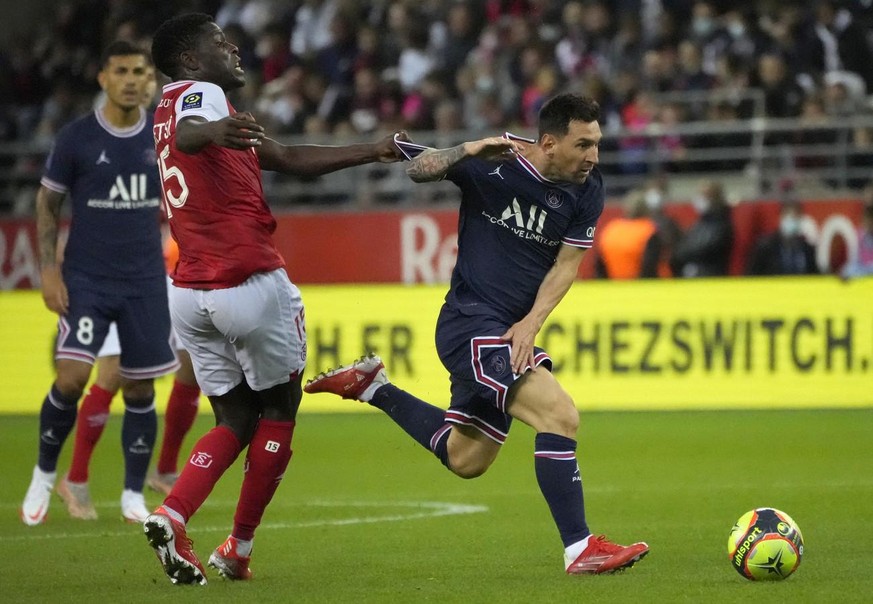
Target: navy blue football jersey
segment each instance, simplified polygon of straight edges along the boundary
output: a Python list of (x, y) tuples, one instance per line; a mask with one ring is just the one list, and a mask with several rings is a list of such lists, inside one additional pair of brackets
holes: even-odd
[(136, 126), (122, 130), (112, 127), (98, 110), (67, 125), (59, 132), (47, 161), (41, 184), (50, 190), (69, 194), (72, 205), (72, 217), (68, 242), (65, 249), (63, 269), (65, 278), (95, 291), (124, 295), (142, 295), (149, 287), (166, 288), (160, 229), (161, 194), (152, 129), (152, 118), (144, 112)]
[(523, 157), (497, 164), (470, 157), (458, 163), (447, 172), (446, 178), (458, 185), (462, 192), (458, 233), (458, 256), (446, 302), (464, 314), (487, 314), (514, 324), (531, 310), (542, 281), (553, 265), (561, 245), (590, 248), (593, 242), (596, 224), (603, 210), (604, 190), (601, 174), (595, 167), (582, 185), (547, 180)]

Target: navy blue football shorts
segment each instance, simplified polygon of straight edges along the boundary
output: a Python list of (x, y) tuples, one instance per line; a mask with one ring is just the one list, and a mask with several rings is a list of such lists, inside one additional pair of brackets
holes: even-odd
[(120, 373), (124, 378), (136, 380), (153, 378), (171, 373), (179, 367), (171, 342), (171, 324), (166, 290), (159, 289), (142, 297), (130, 297), (94, 292), (86, 289), (72, 287), (68, 289), (70, 303), (68, 313), (59, 319), (55, 358), (75, 360), (93, 364), (106, 337), (112, 322), (116, 323), (121, 347), (120, 362)]
[[(511, 416), (506, 413), (507, 398), (510, 388), (520, 376), (513, 374), (510, 361), (511, 345), (499, 338), (512, 326), (487, 315), (465, 315), (447, 305), (443, 305), (437, 322), (436, 333), (436, 348), (442, 363), (450, 373), (451, 389), (451, 403), (446, 415), (446, 422), (474, 427), (488, 437), (500, 444), (506, 440), (511, 423)], [(542, 348), (535, 347), (535, 363), (551, 370), (552, 364), (550, 357)]]

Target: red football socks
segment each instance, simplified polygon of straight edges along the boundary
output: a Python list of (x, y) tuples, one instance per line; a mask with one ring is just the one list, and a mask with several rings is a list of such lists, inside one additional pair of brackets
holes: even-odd
[(74, 447), (70, 467), (67, 478), (70, 482), (81, 483), (87, 482), (89, 478), (89, 465), (94, 449), (102, 434), (109, 416), (109, 409), (114, 393), (105, 390), (94, 383), (83, 401), (78, 414)]
[(164, 501), (164, 505), (180, 513), (186, 522), (201, 506), (225, 471), (235, 461), (241, 450), (240, 442), (232, 431), (224, 426), (217, 426), (204, 435), (195, 445), (187, 462), (183, 467), (181, 473), (170, 494)]
[(162, 445), (156, 468), (159, 474), (177, 473), (177, 461), (182, 443), (194, 422), (197, 414), (199, 401), (200, 390), (197, 385), (190, 386), (175, 380), (168, 402), (164, 423), (164, 432)]
[(295, 422), (270, 421), (261, 419), (248, 448), (246, 463), (246, 471), (235, 516), (232, 535), (237, 539), (247, 541), (253, 539), (255, 530), (260, 523), (265, 509), (272, 498), (284, 474), (292, 455), (291, 444)]

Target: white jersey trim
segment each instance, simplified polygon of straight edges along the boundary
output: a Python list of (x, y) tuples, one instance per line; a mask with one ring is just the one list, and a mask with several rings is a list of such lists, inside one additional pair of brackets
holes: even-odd
[(40, 181), (41, 185), (50, 190), (59, 193), (67, 193), (70, 189), (65, 185), (56, 181), (52, 180), (46, 176), (43, 176)]
[(96, 109), (94, 113), (100, 126), (110, 134), (119, 138), (130, 138), (139, 134), (145, 126), (146, 122), (146, 113), (142, 107), (139, 107), (140, 117), (136, 124), (127, 128), (118, 128), (114, 126), (107, 120), (102, 111), (106, 104)]
[[(174, 107), (174, 115), (177, 122), (188, 117), (201, 117), (209, 121), (216, 121), (229, 116), (229, 110), (226, 95), (220, 87), (212, 83), (199, 81), (185, 81), (183, 82), (175, 82), (164, 87), (164, 91), (175, 90), (183, 85), (187, 88), (177, 98)], [(199, 98), (188, 98), (194, 94), (200, 94)]]

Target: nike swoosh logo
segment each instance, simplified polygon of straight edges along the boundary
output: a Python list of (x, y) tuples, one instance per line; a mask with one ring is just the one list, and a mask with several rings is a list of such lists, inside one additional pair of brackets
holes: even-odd
[(43, 506), (33, 514), (25, 514), (29, 520), (35, 521), (40, 518), (43, 512), (44, 506)]

